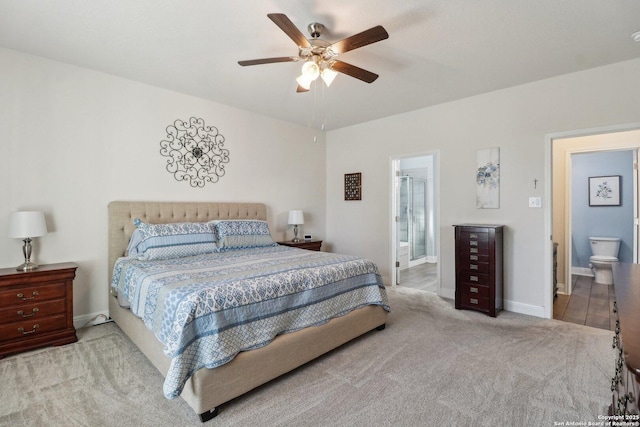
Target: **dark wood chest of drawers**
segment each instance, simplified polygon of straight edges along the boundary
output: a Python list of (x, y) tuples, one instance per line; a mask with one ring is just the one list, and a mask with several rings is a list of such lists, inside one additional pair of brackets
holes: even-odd
[(7, 355), (50, 345), (62, 345), (77, 341), (76, 333), (73, 323), (73, 300), (72, 287), (77, 265), (70, 263), (42, 265), (37, 270), (26, 272), (18, 271), (14, 268), (0, 269), (0, 358)]
[(470, 309), (479, 311), (495, 317), (503, 305), (503, 225), (460, 224), (455, 226), (455, 262), (456, 276), (455, 309)]

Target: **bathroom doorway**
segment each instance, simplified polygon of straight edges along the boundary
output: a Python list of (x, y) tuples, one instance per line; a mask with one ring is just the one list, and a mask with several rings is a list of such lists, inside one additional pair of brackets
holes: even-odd
[[(591, 251), (589, 237), (621, 237), (622, 245), (617, 258), (623, 262), (638, 262), (638, 163), (638, 151), (640, 147), (640, 132), (637, 125), (633, 126), (568, 133), (550, 138), (551, 178), (550, 182), (551, 196), (551, 235), (554, 243), (558, 246), (557, 255), (554, 261), (554, 277), (557, 281), (557, 293), (550, 292), (551, 317), (558, 319), (604, 329), (611, 329), (615, 322), (615, 314), (609, 311), (614, 287), (596, 282), (590, 264)], [(621, 181), (620, 193), (622, 200), (620, 206), (595, 206), (590, 203), (590, 184), (593, 178), (619, 176)]]
[(392, 231), (394, 244), (392, 249), (394, 268), (393, 281), (394, 285), (406, 286), (435, 293), (439, 291), (438, 247), (437, 186), (437, 156), (435, 153), (392, 159), (393, 185), (393, 218)]

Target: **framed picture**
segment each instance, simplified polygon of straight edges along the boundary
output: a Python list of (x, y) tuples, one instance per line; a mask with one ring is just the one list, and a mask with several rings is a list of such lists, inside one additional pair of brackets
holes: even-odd
[(344, 200), (361, 200), (362, 192), (361, 173), (350, 173), (344, 175)]
[(621, 175), (615, 175), (613, 176), (609, 176), (589, 177), (589, 206), (621, 206)]

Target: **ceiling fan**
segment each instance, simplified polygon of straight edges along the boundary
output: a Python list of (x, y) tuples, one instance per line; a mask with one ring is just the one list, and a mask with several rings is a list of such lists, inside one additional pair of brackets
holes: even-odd
[(302, 73), (296, 80), (298, 84), (297, 92), (308, 92), (312, 83), (320, 76), (328, 87), (339, 72), (371, 84), (379, 75), (336, 59), (338, 55), (389, 38), (388, 32), (379, 25), (334, 43), (327, 42), (319, 38), (325, 28), (323, 24), (315, 23), (309, 24), (308, 29), (312, 39), (307, 39), (303, 34), (291, 21), (285, 14), (268, 14), (267, 16), (284, 32), (295, 42), (299, 49), (298, 56), (290, 56), (239, 61), (240, 66), (247, 66), (283, 62), (303, 62)]

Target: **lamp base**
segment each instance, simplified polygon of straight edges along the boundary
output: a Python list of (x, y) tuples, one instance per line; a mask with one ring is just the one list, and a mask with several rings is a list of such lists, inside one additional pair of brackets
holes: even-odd
[(17, 271), (31, 271), (36, 270), (38, 269), (38, 265), (32, 262), (25, 262), (16, 268)]

